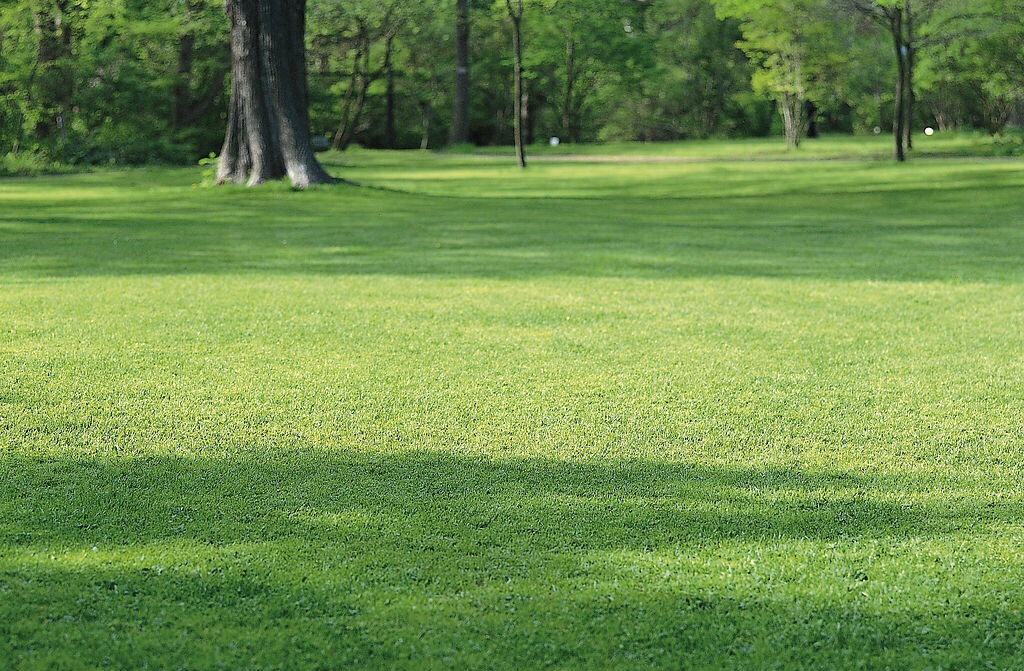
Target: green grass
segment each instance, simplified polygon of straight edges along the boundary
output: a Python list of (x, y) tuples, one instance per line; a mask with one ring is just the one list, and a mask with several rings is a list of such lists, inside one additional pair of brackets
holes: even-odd
[[(844, 140), (819, 148), (822, 160), (739, 160), (750, 144), (722, 145), (722, 159), (627, 162), (548, 158), (520, 172), (506, 158), (360, 151), (327, 157), (332, 170), (364, 185), (293, 192), (278, 184), (256, 189), (194, 187), (199, 170), (144, 170), (0, 181), (0, 664), (13, 669), (141, 668), (982, 669), (1024, 669), (1024, 162), (922, 159), (903, 165), (851, 158)], [(691, 145), (658, 148), (683, 158)]]

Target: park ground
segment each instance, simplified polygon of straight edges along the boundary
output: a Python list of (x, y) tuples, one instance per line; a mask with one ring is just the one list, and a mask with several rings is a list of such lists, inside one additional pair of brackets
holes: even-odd
[(354, 151), (323, 156), (330, 171), (359, 184), (293, 192), (283, 185), (211, 188), (203, 169), (148, 168), (0, 181), (0, 661), (11, 669), (1022, 669), (1024, 661), (1024, 162), (977, 156), (974, 138), (937, 138), (905, 166), (889, 162), (882, 140), (827, 139), (791, 155), (765, 141), (541, 149), (523, 172), (505, 155)]

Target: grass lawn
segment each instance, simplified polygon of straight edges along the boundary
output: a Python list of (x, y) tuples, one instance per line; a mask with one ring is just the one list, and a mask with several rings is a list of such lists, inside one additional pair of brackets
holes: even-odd
[(255, 189), (198, 187), (199, 170), (152, 169), (0, 181), (0, 667), (15, 669), (1023, 669), (1024, 654), (1024, 161), (924, 158), (902, 165), (868, 159), (848, 141), (827, 140), (795, 161), (760, 143), (613, 148), (545, 156), (521, 172), (505, 157), (356, 151), (326, 157), (331, 170), (363, 185), (292, 192), (278, 184)]

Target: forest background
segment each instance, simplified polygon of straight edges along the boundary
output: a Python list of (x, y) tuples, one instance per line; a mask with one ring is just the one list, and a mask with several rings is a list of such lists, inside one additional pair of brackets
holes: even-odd
[[(899, 81), (911, 90), (910, 126), (983, 131), (1003, 138), (1007, 153), (1020, 153), (1024, 93), (1024, 0), (829, 0), (525, 0), (522, 20), (524, 92), (521, 101), (525, 142), (653, 141), (717, 137), (783, 136), (791, 126), (799, 138), (819, 132), (892, 133)], [(0, 13), (0, 172), (29, 172), (43, 166), (89, 164), (190, 163), (220, 150), (226, 120), (230, 63), (228, 27), (221, 0), (5, 0)], [(306, 32), (311, 122), (321, 147), (436, 148), (467, 142), (478, 145), (511, 145), (517, 105), (512, 91), (511, 6), (503, 0), (308, 0)], [(468, 114), (462, 129), (453, 127), (460, 9), (467, 18)], [(900, 80), (901, 56), (909, 59), (913, 79)]]

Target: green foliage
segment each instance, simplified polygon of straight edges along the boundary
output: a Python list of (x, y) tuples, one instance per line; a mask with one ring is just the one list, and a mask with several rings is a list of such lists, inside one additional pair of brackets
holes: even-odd
[(44, 155), (22, 151), (17, 153), (8, 153), (0, 157), (0, 177), (7, 176), (29, 176), (58, 173), (68, 171), (67, 167), (53, 161), (48, 157)]
[[(780, 125), (769, 113), (773, 109), (795, 118), (804, 99), (814, 102), (820, 128), (865, 133), (891, 125), (893, 63), (888, 37), (845, 0), (659, 0), (655, 2), (610, 2), (606, 0), (538, 0), (526, 3), (523, 32), (528, 109), (527, 142), (543, 142), (553, 136), (572, 142), (763, 136)], [(44, 0), (8, 0), (0, 4), (0, 154), (27, 152), (56, 164), (192, 163), (222, 145), (230, 58), (222, 0)], [(307, 9), (310, 110), (313, 133), (371, 147), (442, 147), (447, 139), (453, 98), (453, 0), (365, 2), (310, 0)], [(982, 0), (967, 7), (952, 0), (935, 0), (918, 6), (916, 67), (917, 123), (947, 129), (982, 128), (993, 134), (1024, 119), (1024, 70), (1019, 0)], [(471, 3), (471, 140), (478, 145), (511, 144), (513, 111), (509, 24), (502, 1), (478, 0)], [(792, 139), (801, 121), (790, 121)]]
[(1024, 156), (1024, 129), (1018, 127), (1004, 128), (994, 137), (994, 144), (997, 154), (1003, 156), (1013, 156), (1020, 157)]
[[(325, 162), (368, 186), (293, 193), (284, 184), (257, 191), (192, 188), (196, 168), (131, 170), (4, 182), (0, 195), (0, 327), (0, 655), (14, 668), (352, 668), (853, 669), (1020, 668), (1024, 627), (1021, 435), (1024, 233), (1018, 225), (1024, 170), (1018, 161), (922, 160), (903, 166), (854, 158), (886, 153), (887, 142), (843, 137), (808, 145), (804, 151), (839, 161), (784, 161), (777, 141), (576, 147), (576, 158), (537, 160), (523, 173), (499, 157), (360, 151), (325, 155)], [(940, 151), (985, 138), (931, 137)]]
[[(185, 162), (192, 153), (222, 136), (220, 113), (224, 103), (223, 88), (226, 66), (216, 64), (226, 53), (224, 21), (218, 2), (194, 0), (184, 3), (161, 0), (143, 3), (96, 0), (87, 3), (52, 0), (41, 3), (14, 2), (0, 7), (0, 98), (5, 104), (0, 119), (0, 151), (28, 151), (65, 163), (112, 163)], [(188, 35), (193, 67), (182, 73), (181, 47)], [(188, 106), (191, 116), (176, 120), (173, 107)], [(202, 130), (196, 126), (212, 121), (213, 129)], [(222, 70), (218, 79), (210, 68)]]
[(216, 154), (211, 152), (208, 156), (199, 160), (197, 164), (201, 167), (199, 185), (208, 187), (216, 185), (217, 175), (219, 160)]

